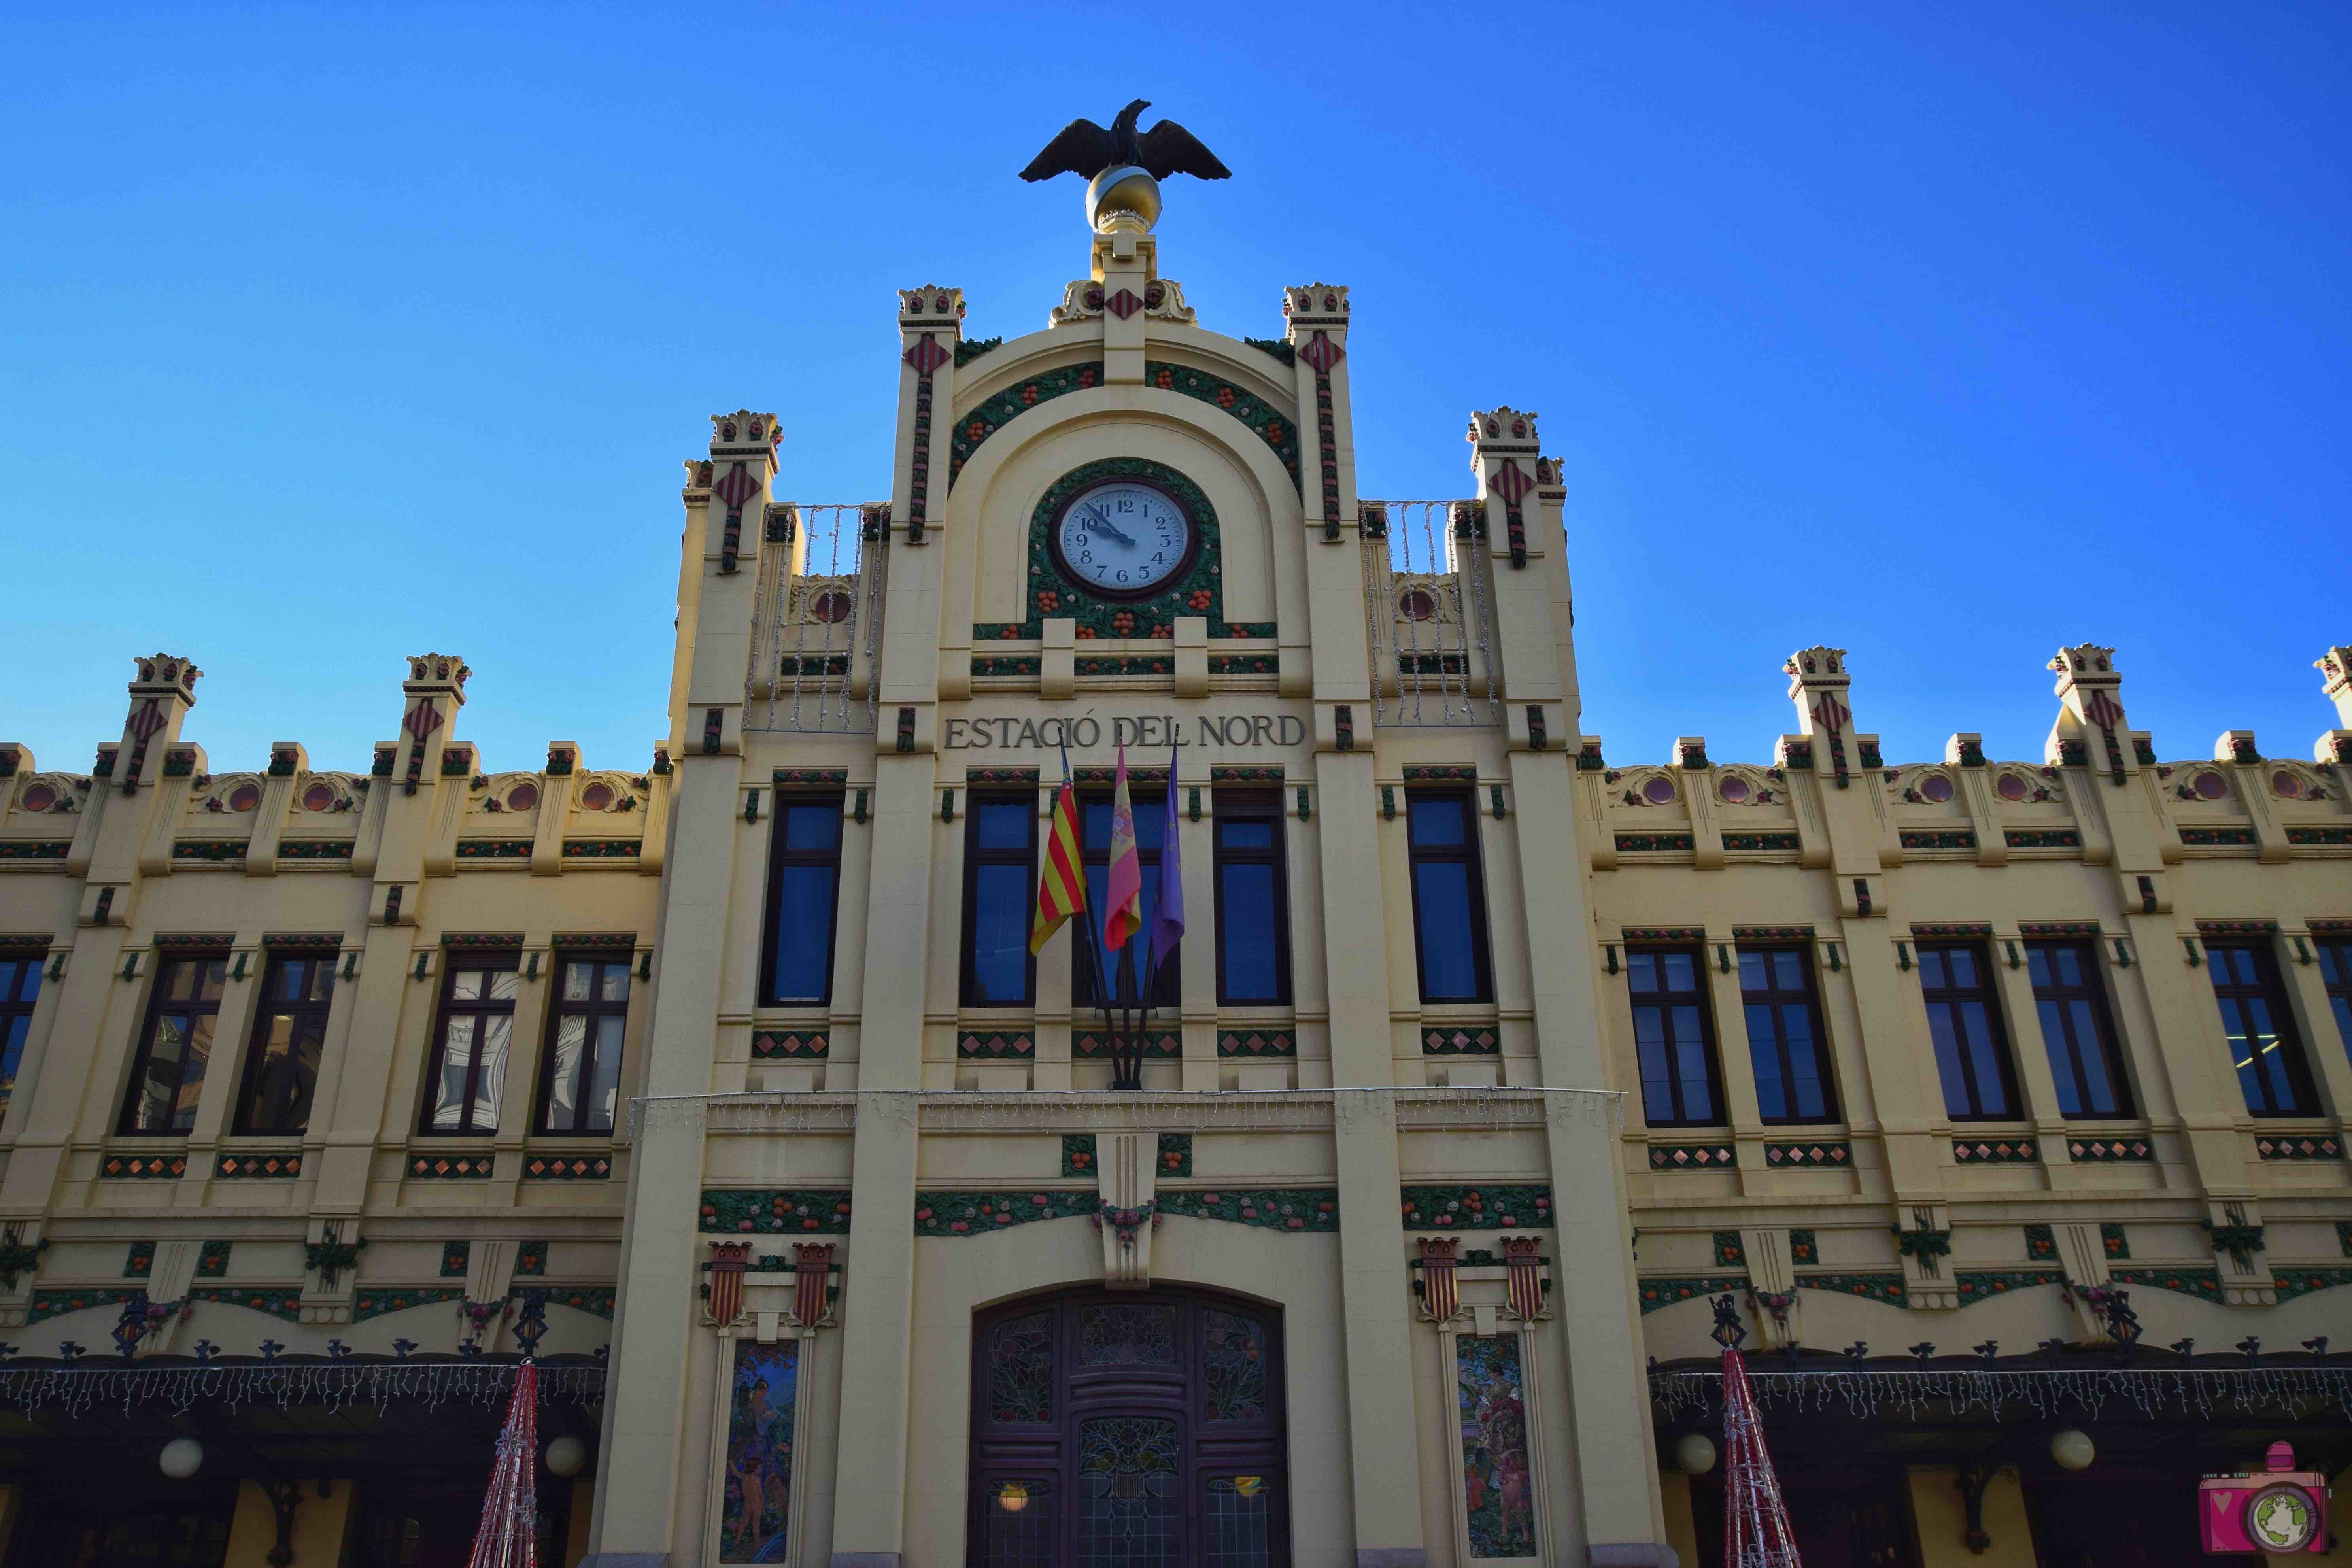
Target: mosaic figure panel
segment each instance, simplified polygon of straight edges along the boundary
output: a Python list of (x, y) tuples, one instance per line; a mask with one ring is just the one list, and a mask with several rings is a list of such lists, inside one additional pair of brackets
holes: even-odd
[(793, 1439), (797, 1384), (798, 1341), (771, 1345), (738, 1340), (730, 1387), (724, 1498), (721, 1510), (719, 1562), (730, 1563), (781, 1563), (786, 1560), (793, 1455)]
[(1534, 1480), (1528, 1434), (1520, 1338), (1516, 1333), (1483, 1338), (1465, 1334), (1456, 1338), (1458, 1409), (1461, 1424), (1465, 1496), (1471, 1558), (1485, 1559), (1533, 1557), (1538, 1553)]

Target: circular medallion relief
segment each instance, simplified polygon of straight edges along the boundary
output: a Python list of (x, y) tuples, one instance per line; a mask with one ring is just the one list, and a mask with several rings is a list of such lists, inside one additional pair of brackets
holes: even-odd
[(1069, 581), (1106, 599), (1142, 599), (1157, 593), (1189, 572), (1200, 545), (1200, 531), (1189, 512), (1171, 493), (1147, 481), (1118, 478), (1077, 492), (1064, 505), (1047, 532), (1055, 567)]

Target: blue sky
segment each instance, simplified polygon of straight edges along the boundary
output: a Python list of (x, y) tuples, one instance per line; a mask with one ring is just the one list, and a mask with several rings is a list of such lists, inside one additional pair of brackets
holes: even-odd
[(1148, 96), (1234, 167), (1232, 182), (1171, 184), (1160, 256), (1209, 327), (1272, 336), (1284, 283), (1351, 284), (1360, 484), (1368, 496), (1460, 494), (1472, 406), (1531, 406), (1566, 469), (1587, 718), (1614, 761), (1664, 760), (1676, 734), (1705, 734), (1718, 759), (1759, 759), (1791, 721), (1780, 660), (1815, 641), (1851, 648), (1858, 719), (1896, 762), (1937, 756), (1949, 731), (1980, 730), (1996, 754), (2036, 758), (2054, 708), (2043, 663), (2063, 641), (2117, 646), (2127, 709), (2168, 758), (2205, 754), (2223, 728), (2254, 727), (2266, 752), (2303, 755), (2332, 719), (2309, 661), (2352, 633), (2347, 537), (2352, 12), (2326, 5), (1988, 4), (1968, 5), (1426, 7), (713, 8), (16, 9), (0, 26), (12, 76), (0, 120), (0, 554), (12, 649), (0, 733), (68, 768), (118, 732), (132, 655), (185, 652), (208, 670), (191, 730), (218, 768), (259, 765), (272, 739), (305, 741), (318, 766), (358, 766), (396, 724), (402, 655), (456, 650), (477, 670), (463, 725), (495, 766), (531, 765), (548, 739), (579, 740), (593, 764), (639, 765), (664, 728), (682, 470), (721, 408), (780, 412), (785, 495), (854, 501), (886, 489), (898, 286), (961, 284), (971, 336), (1034, 331), (1086, 258), (1076, 182), (1024, 186), (1013, 174), (1064, 121)]

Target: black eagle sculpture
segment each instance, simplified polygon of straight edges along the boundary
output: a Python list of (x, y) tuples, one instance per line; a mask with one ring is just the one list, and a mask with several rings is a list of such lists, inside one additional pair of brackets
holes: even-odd
[(1034, 183), (1068, 172), (1090, 179), (1109, 168), (1140, 166), (1159, 180), (1182, 173), (1204, 179), (1228, 179), (1232, 172), (1195, 137), (1174, 121), (1161, 120), (1147, 132), (1138, 132), (1136, 121), (1150, 101), (1137, 99), (1120, 111), (1108, 130), (1083, 118), (1073, 121), (1021, 172), (1021, 179)]

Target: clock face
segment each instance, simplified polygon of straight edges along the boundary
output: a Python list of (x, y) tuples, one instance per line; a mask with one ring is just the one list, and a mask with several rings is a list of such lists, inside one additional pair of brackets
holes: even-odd
[(1055, 523), (1051, 536), (1057, 568), (1075, 584), (1108, 599), (1139, 599), (1157, 594), (1190, 570), (1196, 552), (1199, 533), (1187, 511), (1166, 491), (1139, 480), (1112, 480), (1084, 490), (1068, 502)]

